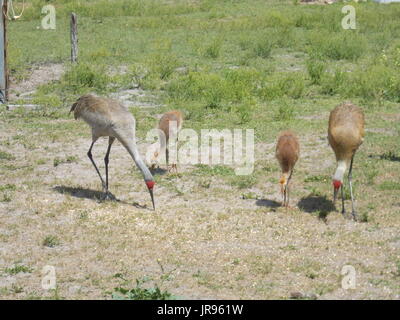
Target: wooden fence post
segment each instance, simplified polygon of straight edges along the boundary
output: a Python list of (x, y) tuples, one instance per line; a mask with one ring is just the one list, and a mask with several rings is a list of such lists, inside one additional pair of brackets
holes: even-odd
[(0, 19), (0, 103), (6, 103), (8, 99), (8, 81), (7, 58), (7, 36), (6, 32), (7, 22), (7, 18), (6, 13), (7, 15), (8, 6), (7, 8), (8, 1), (4, 1), (1, 8)]
[(71, 13), (70, 34), (71, 32), (71, 61), (74, 63), (76, 63), (78, 58), (78, 44), (77, 25), (77, 17), (75, 13)]

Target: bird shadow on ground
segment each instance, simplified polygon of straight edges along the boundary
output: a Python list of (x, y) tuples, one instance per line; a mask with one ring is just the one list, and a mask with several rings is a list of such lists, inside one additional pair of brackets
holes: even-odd
[(153, 175), (165, 175), (168, 171), (165, 169), (158, 167), (156, 168), (151, 168), (150, 170)]
[(259, 206), (268, 207), (274, 209), (275, 209), (281, 206), (281, 203), (274, 200), (266, 199), (259, 199), (256, 201), (256, 205)]
[(372, 158), (377, 158), (381, 160), (386, 160), (394, 162), (400, 162), (400, 156), (398, 156), (391, 152), (387, 152), (379, 155), (375, 155), (371, 154), (367, 157)]
[[(100, 191), (83, 188), (77, 187), (60, 186), (56, 186), (52, 189), (62, 194), (68, 194), (74, 197), (80, 198), (84, 198), (94, 200), (104, 200), (105, 194), (105, 193)], [(109, 192), (109, 200), (114, 201), (120, 201), (113, 194)]]
[(131, 203), (126, 202), (116, 198), (113, 194), (109, 192), (109, 196), (108, 200), (104, 199), (105, 195), (104, 192), (84, 188), (76, 187), (60, 186), (56, 186), (52, 189), (62, 194), (68, 194), (74, 197), (84, 199), (82, 198), (93, 200), (100, 202), (105, 201), (115, 201), (124, 204), (132, 205), (137, 208), (144, 209), (150, 209), (145, 205), (141, 205), (137, 202)]
[(309, 213), (315, 213), (319, 216), (317, 217), (325, 222), (329, 213), (336, 210), (334, 203), (329, 199), (325, 196), (320, 196), (310, 195), (306, 197), (303, 197), (298, 203), (298, 207), (302, 210)]

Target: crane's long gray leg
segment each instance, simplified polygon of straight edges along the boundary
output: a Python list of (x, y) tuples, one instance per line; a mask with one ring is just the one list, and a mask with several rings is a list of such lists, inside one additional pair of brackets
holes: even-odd
[(287, 185), (285, 191), (287, 188), (287, 201), (286, 199), (287, 203), (286, 205), (288, 208), (289, 204), (289, 184), (291, 180), (292, 175), (294, 170), (292, 169), (288, 178)]
[(111, 148), (112, 145), (115, 140), (115, 138), (113, 137), (109, 137), (109, 142), (108, 147), (104, 160), (105, 164), (106, 180), (106, 198), (109, 198), (108, 188), (109, 184), (108, 172), (109, 156)]
[(340, 186), (341, 190), (342, 206), (342, 215), (346, 214), (345, 213), (344, 198), (344, 194), (343, 183), (341, 187)]
[(348, 178), (350, 190), (351, 199), (352, 203), (352, 215), (355, 220), (357, 219), (357, 215), (355, 210), (354, 201), (353, 193), (352, 188), (352, 170), (354, 155), (353, 156), (351, 160), (349, 171)]
[(87, 154), (92, 163), (96, 170), (101, 180), (103, 188), (103, 190), (105, 189), (106, 185), (93, 159), (91, 151), (95, 142), (97, 141), (97, 138), (93, 138), (92, 144), (91, 145)]
[(165, 152), (166, 150), (166, 163), (167, 169), (169, 172), (169, 151), (167, 146)]
[[(177, 164), (178, 163), (173, 163), (172, 166), (175, 170), (175, 173), (178, 173)], [(178, 143), (178, 138), (176, 138), (176, 142), (175, 140), (176, 146)]]
[(286, 205), (287, 191), (287, 187), (285, 184), (283, 191), (283, 202), (282, 206), (285, 207)]

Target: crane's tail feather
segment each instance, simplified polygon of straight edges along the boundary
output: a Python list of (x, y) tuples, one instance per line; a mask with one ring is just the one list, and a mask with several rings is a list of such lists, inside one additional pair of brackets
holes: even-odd
[(76, 103), (72, 104), (71, 108), (69, 112), (69, 113), (74, 112), (74, 117), (76, 121), (77, 117), (75, 113), (75, 110), (77, 106), (78, 102), (74, 102)]

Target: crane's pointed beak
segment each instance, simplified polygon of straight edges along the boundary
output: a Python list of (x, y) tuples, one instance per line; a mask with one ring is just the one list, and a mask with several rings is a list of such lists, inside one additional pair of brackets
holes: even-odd
[(149, 191), (151, 198), (153, 206), (153, 210), (155, 211), (155, 204), (154, 200), (153, 189), (149, 189)]
[(150, 194), (153, 206), (153, 210), (155, 210), (155, 205), (153, 192), (153, 188), (155, 184), (154, 180), (147, 180), (145, 181), (147, 186), (147, 187)]

